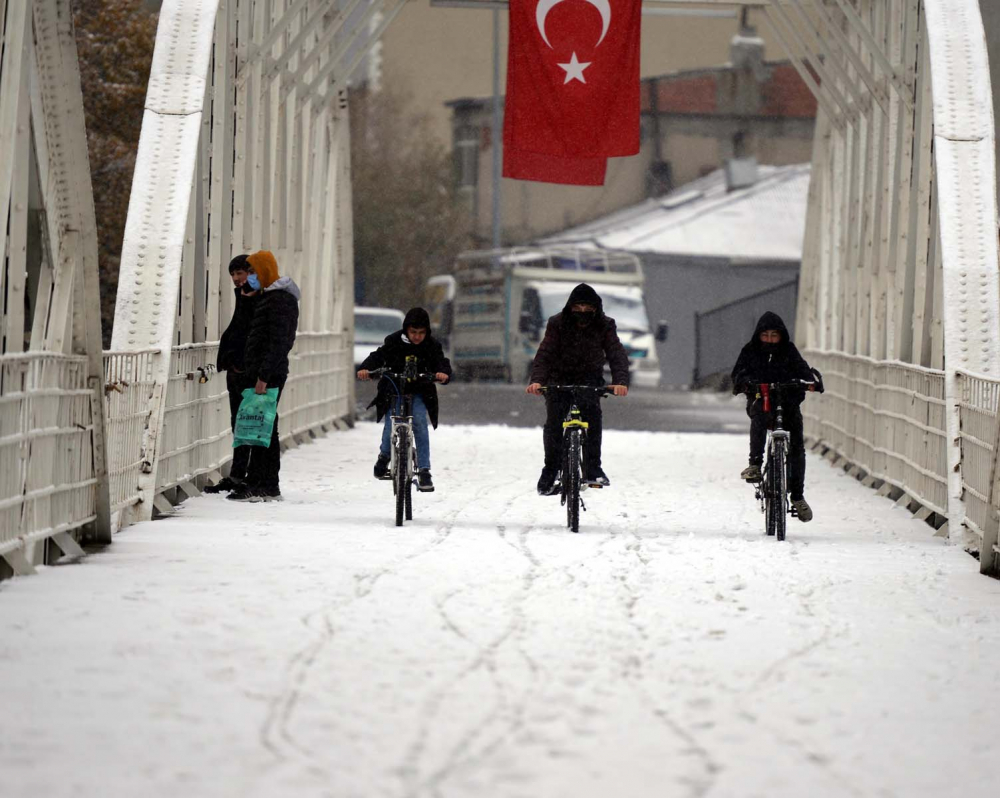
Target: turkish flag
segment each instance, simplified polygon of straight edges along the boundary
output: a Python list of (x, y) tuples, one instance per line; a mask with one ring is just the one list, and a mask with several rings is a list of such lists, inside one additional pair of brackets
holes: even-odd
[[(505, 176), (516, 177), (525, 163), (524, 153), (553, 156), (569, 161), (570, 170), (594, 174), (593, 160), (637, 154), (639, 148), (640, 89), (639, 70), (641, 19), (641, 0), (509, 0), (510, 36), (504, 128)], [(569, 180), (527, 176), (554, 182), (580, 182)]]

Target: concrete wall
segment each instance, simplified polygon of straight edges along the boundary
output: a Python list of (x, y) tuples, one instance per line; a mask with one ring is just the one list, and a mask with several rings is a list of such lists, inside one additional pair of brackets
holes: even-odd
[[(695, 364), (695, 312), (703, 312), (723, 304), (781, 284), (795, 278), (800, 264), (777, 264), (773, 266), (738, 266), (723, 260), (700, 259), (676, 257), (641, 256), (643, 261), (647, 312), (653, 326), (664, 320), (670, 328), (667, 342), (656, 345), (665, 386), (682, 386), (691, 382)], [(733, 335), (733, 363), (754, 330), (749, 329)]]

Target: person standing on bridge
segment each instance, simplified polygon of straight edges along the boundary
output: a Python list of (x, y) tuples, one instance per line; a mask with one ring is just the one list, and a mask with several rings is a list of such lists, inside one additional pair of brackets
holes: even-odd
[[(543, 386), (550, 384), (568, 384), (602, 386), (605, 361), (610, 365), (612, 382), (609, 389), (617, 396), (627, 396), (629, 381), (629, 363), (627, 354), (618, 336), (615, 320), (604, 314), (602, 299), (590, 285), (582, 282), (572, 290), (563, 311), (549, 318), (544, 337), (534, 358), (527, 394), (541, 395)], [(560, 460), (562, 421), (569, 408), (570, 396), (547, 393), (546, 398), (546, 420), (543, 431), (544, 465), (536, 487), (539, 495), (551, 495), (555, 492)], [(585, 478), (589, 483), (607, 486), (611, 483), (602, 468), (602, 413), (599, 400), (596, 396), (591, 400), (580, 403), (582, 419), (589, 423), (586, 451)]]
[[(253, 388), (257, 394), (264, 394), (268, 388), (277, 388), (279, 400), (289, 372), (289, 354), (295, 342), (299, 311), (300, 289), (290, 277), (279, 275), (276, 259), (270, 251), (263, 250), (247, 256), (247, 283), (252, 290), (260, 292), (249, 328), (244, 355), (245, 369), (242, 375), (242, 389)], [(229, 495), (228, 499), (238, 501), (277, 501), (281, 499), (279, 484), (280, 450), (278, 431), (279, 418), (276, 414), (269, 447), (252, 447), (245, 485)]]
[[(236, 417), (242, 398), (242, 385), (245, 366), (245, 354), (246, 344), (259, 293), (246, 284), (248, 275), (247, 255), (241, 254), (233, 258), (229, 265), (229, 272), (234, 285), (235, 303), (232, 320), (221, 337), (217, 362), (217, 370), (226, 372), (227, 387), (231, 412), (231, 425), (235, 434)], [(235, 448), (229, 475), (213, 486), (206, 487), (204, 492), (212, 494), (239, 490), (244, 485), (251, 447), (243, 446)]]
[[(732, 371), (733, 394), (747, 393), (747, 413), (751, 420), (749, 465), (740, 475), (741, 479), (753, 483), (761, 481), (763, 460), (769, 420), (756, 387), (761, 383), (814, 382), (817, 374), (805, 361), (792, 341), (783, 320), (775, 313), (768, 311), (761, 316), (750, 340), (743, 348)], [(806, 385), (801, 391), (795, 390), (784, 394), (784, 427), (789, 433), (788, 468), (788, 488), (792, 504), (800, 521), (807, 522), (813, 518), (813, 512), (804, 498), (805, 459), (803, 421), (800, 406), (805, 397)], [(811, 383), (807, 389), (813, 391), (816, 387)]]

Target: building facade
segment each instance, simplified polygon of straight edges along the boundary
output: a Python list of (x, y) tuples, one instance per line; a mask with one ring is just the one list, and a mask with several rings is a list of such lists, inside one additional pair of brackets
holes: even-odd
[[(732, 38), (729, 63), (723, 66), (690, 70), (642, 79), (641, 151), (637, 156), (610, 159), (604, 187), (568, 186), (502, 179), (501, 188), (501, 217), (505, 244), (525, 242), (582, 223), (671, 190), (721, 167), (732, 158), (754, 157), (761, 164), (784, 165), (810, 161), (817, 103), (790, 63), (764, 60), (764, 41), (747, 31)], [(482, 244), (489, 241), (492, 215), (492, 98), (463, 98), (450, 101), (456, 179), (468, 203), (474, 235)]]

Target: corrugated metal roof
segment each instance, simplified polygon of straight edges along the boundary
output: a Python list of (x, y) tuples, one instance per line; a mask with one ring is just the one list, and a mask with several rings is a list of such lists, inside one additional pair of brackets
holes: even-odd
[(757, 182), (751, 187), (727, 192), (724, 170), (720, 169), (686, 185), (663, 197), (655, 198), (543, 239), (542, 243), (581, 244), (645, 253), (723, 258), (738, 261), (801, 261), (810, 171), (810, 164), (778, 167), (759, 165)]

